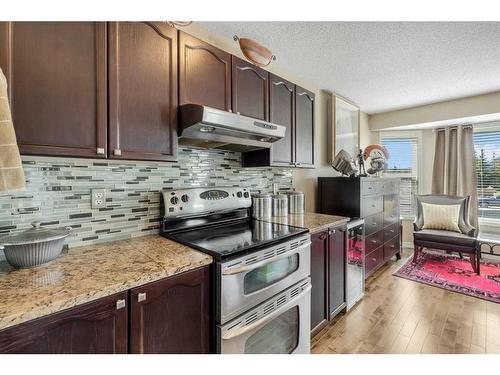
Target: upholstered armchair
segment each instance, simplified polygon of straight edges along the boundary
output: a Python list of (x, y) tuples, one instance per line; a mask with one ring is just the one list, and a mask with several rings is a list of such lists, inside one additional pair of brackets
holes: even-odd
[[(468, 254), (474, 272), (480, 275), (480, 251), (477, 239), (477, 230), (469, 222), (469, 218), (470, 196), (464, 197), (444, 195), (420, 195), (416, 197), (416, 217), (414, 223), (414, 253), (413, 262), (417, 262), (420, 251), (424, 248), (439, 250), (443, 250), (449, 252), (458, 252), (462, 257), (462, 253)], [(460, 205), (458, 225), (461, 233), (445, 230), (423, 229), (424, 221), (422, 203), (445, 205)]]

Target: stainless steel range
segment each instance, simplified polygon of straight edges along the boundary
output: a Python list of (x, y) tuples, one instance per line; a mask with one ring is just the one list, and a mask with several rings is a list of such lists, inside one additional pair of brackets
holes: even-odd
[(214, 330), (216, 350), (220, 353), (250, 353), (254, 354), (275, 353), (310, 353), (310, 236), (307, 229), (255, 220), (250, 217), (251, 198), (247, 188), (198, 188), (163, 192), (164, 216), (162, 234), (166, 237), (211, 255), (215, 258), (214, 277), (215, 304), (214, 313), (215, 317)]

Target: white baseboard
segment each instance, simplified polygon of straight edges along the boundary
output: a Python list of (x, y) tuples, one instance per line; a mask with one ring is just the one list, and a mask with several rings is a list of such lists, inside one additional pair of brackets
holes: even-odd
[(402, 245), (403, 249), (413, 249), (414, 246), (412, 242), (402, 242)]

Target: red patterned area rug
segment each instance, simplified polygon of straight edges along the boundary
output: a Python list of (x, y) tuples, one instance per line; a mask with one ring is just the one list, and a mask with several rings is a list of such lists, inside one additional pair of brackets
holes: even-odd
[(396, 272), (393, 275), (410, 280), (445, 289), (451, 291), (494, 302), (500, 303), (500, 263), (490, 263), (481, 261), (481, 276), (472, 271), (470, 262), (465, 255), (463, 260), (455, 256), (421, 252), (417, 264), (412, 263), (412, 257)]

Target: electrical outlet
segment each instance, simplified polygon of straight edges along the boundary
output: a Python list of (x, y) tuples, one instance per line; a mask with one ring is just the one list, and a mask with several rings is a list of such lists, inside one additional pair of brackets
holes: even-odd
[(91, 207), (94, 208), (101, 208), (106, 207), (106, 193), (105, 189), (92, 189), (91, 192)]

